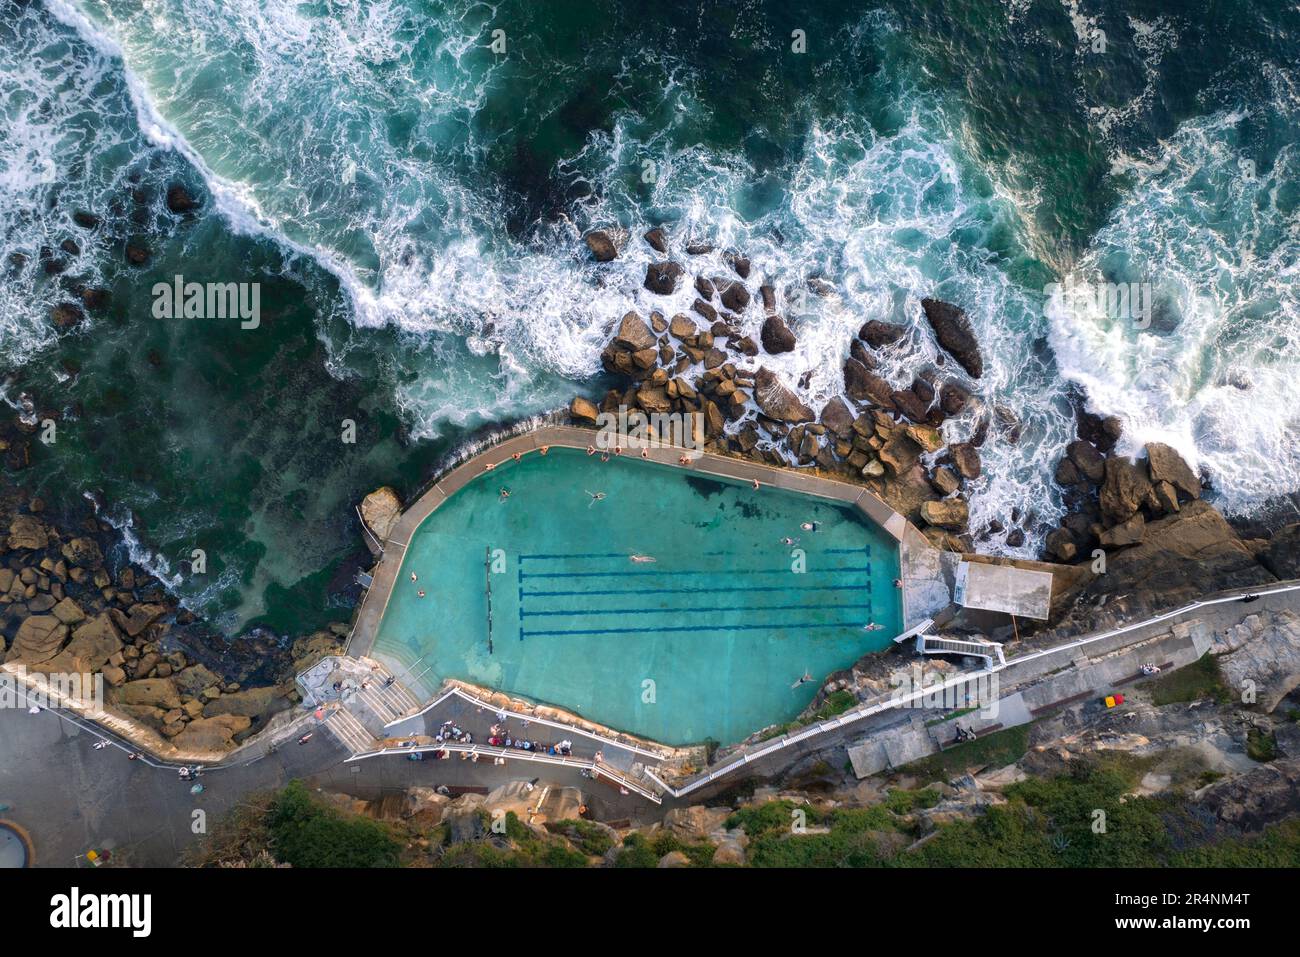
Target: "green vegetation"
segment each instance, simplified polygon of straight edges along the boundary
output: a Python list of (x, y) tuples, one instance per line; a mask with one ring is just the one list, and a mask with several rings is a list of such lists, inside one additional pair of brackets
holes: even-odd
[[(738, 809), (727, 818), (726, 828), (742, 828), (748, 836), (747, 861), (754, 867), (1300, 867), (1300, 820), (1289, 820), (1254, 836), (1219, 839), (1216, 822), (1182, 790), (1141, 797), (1133, 792), (1148, 770), (1170, 770), (1170, 758), (1141, 758), (1111, 751), (1076, 762), (1054, 777), (1025, 780), (1004, 790), (1005, 801), (971, 817), (935, 824), (922, 813), (941, 804), (946, 788), (891, 789), (882, 802), (865, 808), (824, 808), (783, 799)], [(421, 826), (409, 821), (386, 824), (331, 808), (296, 781), (277, 795), (255, 796), (218, 824), (208, 841), (186, 859), (191, 866), (236, 866), (356, 867), (403, 866), (499, 868), (541, 867), (576, 868), (591, 866), (615, 851), (612, 862), (619, 868), (653, 868), (668, 853), (681, 852), (693, 867), (712, 867), (716, 848), (708, 841), (685, 841), (668, 829), (629, 834), (618, 845), (610, 830), (587, 820), (559, 820), (540, 833), (507, 812), (502, 834), (484, 828), (482, 837), (451, 843), (449, 825)], [(1207, 785), (1222, 775), (1187, 768), (1183, 787)]]
[[(883, 805), (852, 809), (839, 808), (823, 812), (814, 807), (781, 800), (739, 810), (728, 819), (727, 827), (743, 827), (751, 840), (747, 850), (749, 863), (757, 867), (865, 867), (881, 865), (898, 846), (908, 843), (906, 838), (899, 839), (900, 826), (893, 813)], [(795, 825), (801, 825), (801, 831), (794, 831)]]
[(1174, 703), (1195, 701), (1209, 699), (1221, 704), (1229, 702), (1233, 697), (1225, 684), (1217, 660), (1207, 652), (1195, 663), (1159, 676), (1138, 686), (1150, 692), (1154, 704), (1158, 706)]
[(401, 846), (386, 825), (358, 816), (346, 816), (317, 801), (300, 781), (293, 781), (273, 800), (266, 820), (272, 852), (278, 860), (296, 867), (325, 868), (353, 868), (394, 867), (399, 865)]
[(813, 715), (811, 721), (815, 722), (824, 721), (837, 716), (850, 709), (856, 703), (856, 699), (851, 692), (841, 689), (829, 694)]
[(967, 768), (974, 766), (986, 766), (1001, 767), (1011, 764), (1020, 759), (1028, 749), (1029, 725), (1021, 725), (988, 734), (975, 740), (953, 745), (938, 753), (905, 765), (902, 770), (925, 781), (944, 781), (964, 773)]
[(615, 866), (621, 868), (655, 868), (663, 856), (675, 851), (685, 854), (693, 867), (709, 867), (716, 850), (715, 846), (707, 842), (689, 843), (683, 841), (669, 831), (659, 831), (650, 836), (634, 833), (627, 836), (615, 861)]
[(1008, 804), (991, 808), (979, 818), (944, 826), (937, 836), (897, 862), (914, 867), (972, 867), (1064, 866), (1071, 867), (1296, 866), (1300, 861), (1300, 828), (1294, 820), (1254, 837), (1213, 842), (1215, 825), (1192, 803), (1178, 796), (1126, 797), (1141, 771), (1135, 762), (1096, 759), (1076, 764), (1069, 773), (1048, 779), (1024, 781), (1007, 789)]
[(1247, 755), (1253, 760), (1259, 762), (1271, 762), (1278, 756), (1276, 736), (1272, 733), (1265, 733), (1257, 728), (1251, 728), (1247, 735), (1246, 747)]
[(954, 711), (941, 717), (924, 722), (926, 727), (933, 727), (964, 716), (979, 710), (979, 706), (973, 706)]
[(774, 738), (796, 730), (802, 727), (838, 716), (853, 707), (858, 702), (851, 692), (841, 689), (829, 694), (819, 708), (805, 720), (796, 720), (769, 728), (758, 737), (760, 741)]
[(547, 826), (549, 830), (566, 838), (585, 854), (594, 857), (603, 857), (614, 844), (614, 839), (606, 829), (591, 822), (578, 819), (561, 821)]
[[(1051, 778), (1024, 781), (1005, 790), (1006, 804), (991, 807), (975, 818), (942, 824), (935, 830), (912, 816), (917, 809), (935, 806), (940, 797), (936, 788), (891, 791), (883, 803), (869, 808), (823, 810), (779, 800), (735, 812), (727, 827), (743, 827), (750, 838), (749, 862), (757, 867), (1185, 867), (1299, 866), (1300, 862), (1300, 821), (1289, 821), (1251, 837), (1215, 840), (1215, 826), (1193, 802), (1177, 794), (1137, 798), (1131, 792), (1153, 761), (1118, 753), (1075, 763), (1068, 772)], [(807, 831), (797, 834), (791, 829), (795, 810), (803, 811)]]

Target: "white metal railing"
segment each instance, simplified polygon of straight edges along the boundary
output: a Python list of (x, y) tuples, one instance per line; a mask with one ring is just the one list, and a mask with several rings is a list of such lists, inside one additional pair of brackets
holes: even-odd
[(350, 756), (344, 763), (389, 755), (422, 753), (453, 752), (503, 758), (509, 760), (524, 760), (589, 770), (594, 774), (599, 774), (657, 803), (661, 803), (662, 799), (660, 795), (625, 776), (590, 759), (520, 750), (481, 744), (461, 744), (450, 742), (444, 744), (422, 745), (403, 747), (386, 747)]

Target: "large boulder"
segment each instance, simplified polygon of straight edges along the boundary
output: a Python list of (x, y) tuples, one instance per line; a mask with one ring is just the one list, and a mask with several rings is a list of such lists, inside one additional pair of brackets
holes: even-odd
[(611, 261), (617, 257), (626, 238), (625, 232), (618, 229), (607, 230), (603, 229), (589, 231), (583, 238), (592, 255), (599, 263)]
[(14, 517), (9, 528), (8, 548), (12, 550), (26, 549), (35, 551), (42, 550), (50, 544), (50, 532), (47, 525), (32, 515), (21, 514)]
[(68, 635), (68, 627), (53, 615), (33, 615), (23, 620), (17, 631), (13, 642), (6, 656), (5, 661), (18, 661), (28, 665), (38, 664), (54, 657), (61, 649)]
[(906, 334), (906, 327), (875, 320), (870, 320), (863, 325), (858, 334), (859, 338), (874, 349), (890, 346), (902, 340)]
[(813, 421), (815, 417), (811, 409), (807, 406), (787, 387), (782, 383), (776, 374), (764, 367), (760, 367), (755, 377), (754, 396), (757, 404), (764, 415), (771, 419), (790, 424), (804, 423)]
[(235, 746), (234, 736), (248, 729), (251, 724), (249, 718), (233, 715), (222, 715), (212, 718), (202, 718), (191, 721), (172, 740), (173, 745), (184, 753), (202, 753), (223, 752), (231, 750)]
[(72, 634), (72, 638), (60, 654), (51, 661), (49, 670), (65, 671), (72, 673), (92, 673), (100, 671), (109, 660), (123, 649), (123, 643), (116, 627), (105, 612), (79, 626)]
[(680, 839), (691, 842), (708, 838), (712, 833), (723, 828), (727, 820), (733, 812), (728, 807), (709, 807), (696, 805), (688, 807), (671, 809), (665, 816), (663, 822), (664, 827)]
[(1211, 786), (1200, 798), (1200, 804), (1214, 814), (1217, 819), (1231, 828), (1254, 832), (1287, 819), (1293, 819), (1300, 810), (1300, 760), (1271, 761), (1243, 775), (1232, 777)]
[(792, 351), (796, 345), (796, 337), (781, 316), (774, 314), (767, 316), (761, 327), (760, 337), (764, 350), (770, 354), (779, 354)]
[(288, 707), (288, 701), (283, 696), (281, 689), (275, 686), (264, 686), (223, 695), (207, 704), (204, 709), (204, 717), (214, 717), (220, 715), (237, 715), (254, 719), (263, 717)]
[(968, 319), (960, 307), (933, 298), (924, 298), (921, 302), (924, 313), (940, 345), (953, 356), (972, 378), (981, 378), (983, 370), (983, 362), (978, 343)]
[(1293, 524), (1276, 531), (1264, 552), (1260, 556), (1260, 561), (1280, 580), (1300, 579), (1300, 524)]
[(1108, 525), (1113, 525), (1126, 521), (1144, 505), (1155, 502), (1154, 492), (1146, 468), (1121, 456), (1112, 456), (1106, 460), (1104, 481), (1100, 493), (1100, 504), (1103, 517)]
[(99, 545), (94, 539), (87, 537), (79, 537), (71, 540), (62, 546), (61, 553), (70, 565), (93, 570), (103, 566), (103, 554)]
[(847, 439), (852, 436), (854, 417), (852, 412), (842, 399), (834, 396), (823, 408), (820, 417), (821, 423), (826, 426), (829, 431), (840, 438)]
[(394, 489), (384, 486), (366, 495), (361, 504), (361, 516), (365, 524), (381, 543), (385, 542), (400, 517), (402, 506), (400, 498)]
[(1091, 443), (1081, 439), (1072, 442), (1067, 446), (1066, 453), (1070, 462), (1075, 466), (1081, 476), (1094, 485), (1098, 485), (1105, 479), (1105, 459)]
[(659, 263), (652, 263), (647, 265), (644, 285), (647, 290), (660, 295), (670, 295), (676, 292), (685, 268), (676, 262), (668, 261)]
[(598, 419), (599, 411), (595, 404), (583, 397), (576, 397), (570, 402), (569, 413), (571, 418), (576, 421), (594, 424)]
[(961, 477), (967, 480), (972, 480), (980, 477), (982, 473), (982, 463), (978, 450), (972, 443), (964, 442), (955, 443), (949, 447), (949, 454), (956, 470)]
[(165, 710), (180, 708), (181, 702), (175, 683), (171, 678), (147, 678), (126, 683), (115, 691), (115, 700), (124, 705), (159, 708)]
[(647, 349), (653, 349), (657, 343), (655, 335), (647, 323), (635, 311), (630, 311), (621, 318), (613, 343), (617, 348), (631, 352), (636, 352)]
[(1146, 445), (1149, 477), (1152, 483), (1167, 482), (1180, 492), (1193, 499), (1199, 498), (1201, 494), (1201, 482), (1175, 449), (1165, 444), (1152, 442)]
[(1145, 518), (1140, 512), (1135, 514), (1125, 521), (1114, 526), (1102, 532), (1100, 536), (1100, 543), (1105, 548), (1112, 548), (1123, 547), (1139, 543), (1142, 539), (1145, 528)]
[(894, 408), (893, 390), (887, 381), (871, 372), (865, 365), (856, 359), (850, 357), (845, 362), (843, 371), (846, 395), (858, 401), (869, 401), (885, 409)]
[(953, 530), (962, 530), (969, 521), (969, 513), (967, 503), (959, 498), (950, 498), (937, 501), (927, 501), (921, 504), (921, 517), (928, 525)]
[(1300, 616), (1289, 610), (1250, 615), (1236, 625), (1221, 631), (1215, 630), (1210, 652), (1215, 654), (1227, 685), (1235, 691), (1253, 685), (1258, 707), (1265, 712), (1272, 712), (1284, 698), (1300, 685)]
[(721, 301), (726, 308), (732, 312), (737, 313), (743, 312), (748, 306), (751, 298), (748, 289), (741, 281), (731, 281), (719, 286), (719, 292)]
[(131, 638), (135, 638), (167, 612), (166, 606), (154, 603), (139, 603), (130, 607), (125, 613), (116, 608), (109, 610), (115, 624)]

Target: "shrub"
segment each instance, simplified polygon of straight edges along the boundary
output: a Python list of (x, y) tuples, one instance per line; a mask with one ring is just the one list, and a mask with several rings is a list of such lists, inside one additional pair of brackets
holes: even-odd
[(295, 867), (314, 868), (349, 868), (394, 867), (399, 865), (400, 845), (384, 824), (361, 817), (347, 817), (317, 801), (300, 781), (292, 781), (275, 799), (271, 805), (267, 823), (276, 858)]

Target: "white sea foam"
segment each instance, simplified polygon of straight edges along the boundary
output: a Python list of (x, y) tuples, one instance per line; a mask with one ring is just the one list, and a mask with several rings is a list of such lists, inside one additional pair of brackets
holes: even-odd
[[(974, 169), (959, 114), (897, 78), (898, 129), (880, 136), (851, 121), (814, 126), (775, 203), (755, 204), (751, 192), (756, 173), (741, 156), (679, 145), (672, 132), (700, 112), (691, 71), (662, 53), (629, 58), (624, 71), (652, 71), (663, 78), (660, 102), (630, 107), (559, 167), (596, 185), (581, 223), (562, 218), (519, 237), (502, 225), (505, 197), (469, 176), (501, 135), (478, 121), (506, 66), (484, 49), (493, 8), (473, 3), (441, 16), (395, 2), (316, 8), (280, 0), (238, 0), (219, 6), (188, 0), (153, 0), (143, 8), (104, 0), (51, 0), (51, 10), (122, 72), (146, 141), (179, 152), (203, 176), (232, 230), (267, 237), (338, 276), (358, 328), (395, 327), (403, 332), (397, 400), (417, 438), (556, 405), (572, 380), (594, 374), (610, 323), (629, 308), (687, 311), (694, 296), (688, 286), (670, 300), (648, 294), (640, 285), (652, 253), (635, 233), (660, 220), (670, 221), (678, 258), (685, 238), (717, 241), (718, 253), (688, 259), (693, 271), (726, 276), (722, 248), (742, 248), (753, 261), (752, 287), (771, 281), (799, 338), (795, 352), (764, 359), (817, 408), (842, 389), (842, 359), (857, 328), (870, 317), (907, 323), (910, 349), (883, 354), (883, 373), (902, 387), (922, 365), (942, 359), (920, 314), (918, 298), (935, 294), (965, 306), (987, 351), (983, 406), (1007, 405), (1023, 422), (1019, 445), (992, 430), (972, 499), (973, 527), (1031, 509), (1048, 524), (1062, 509), (1049, 472), (1073, 428), (1046, 337), (1066, 374), (1089, 389), (1096, 407), (1125, 417), (1130, 443), (1160, 435), (1206, 466), (1231, 505), (1300, 485), (1300, 471), (1284, 444), (1280, 410), (1294, 409), (1292, 362), (1233, 338), (1243, 327), (1258, 331), (1251, 308), (1263, 288), (1293, 317), (1294, 236), (1264, 240), (1279, 216), (1236, 208), (1247, 228), (1239, 244), (1197, 222), (1200, 182), (1179, 153), (1217, 144), (1211, 127), (1231, 128), (1231, 116), (1215, 118), (1202, 132), (1208, 141), (1174, 143), (1161, 158), (1116, 154), (1113, 172), (1136, 182), (1074, 275), (1146, 270), (1185, 315), (1178, 336), (1136, 336), (1111, 324), (1043, 318), (1039, 294), (1016, 285), (1004, 242), (993, 253), (984, 238), (1000, 232), (1035, 250), (1032, 213), (1040, 199), (1013, 167)], [(596, 266), (581, 253), (583, 227), (623, 221), (636, 229), (620, 260)], [(1149, 91), (1174, 29), (1163, 20), (1128, 22), (1145, 60)], [(654, 158), (657, 177), (648, 199), (632, 185), (645, 159)], [(1093, 114), (1101, 136), (1131, 118), (1102, 105)], [(1097, 24), (1068, 1), (1082, 51)], [(329, 341), (331, 369), (346, 372), (349, 343)], [(1205, 250), (1216, 249), (1233, 281), (1221, 290)], [(177, 37), (204, 38), (204, 53), (177, 57)], [(825, 298), (805, 294), (806, 280), (816, 274), (835, 289)], [(1262, 323), (1295, 356), (1284, 321)], [(853, 41), (871, 44), (882, 19), (873, 16)], [(971, 417), (945, 427), (950, 439), (967, 437)], [(757, 339), (761, 309), (750, 309), (743, 330)], [(219, 71), (236, 70), (240, 82), (214, 87)], [(433, 66), (414, 71), (417, 53), (431, 50)], [(942, 374), (960, 374), (948, 359)]]

